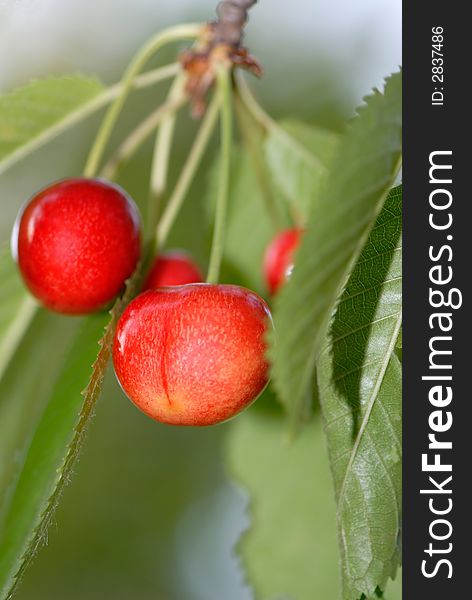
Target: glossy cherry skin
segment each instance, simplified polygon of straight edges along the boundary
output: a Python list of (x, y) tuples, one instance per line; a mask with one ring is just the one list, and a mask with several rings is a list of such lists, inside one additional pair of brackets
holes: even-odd
[(113, 346), (113, 361), (116, 375), (124, 391), (139, 409), (155, 420), (172, 425), (205, 426), (225, 421), (240, 412), (257, 398), (268, 382), (268, 365), (265, 359), (265, 332), (271, 325), (271, 316), (266, 304), (255, 292), (233, 285), (191, 284), (148, 291), (140, 295), (129, 304), (118, 323)]
[(300, 229), (293, 228), (282, 231), (269, 244), (265, 252), (263, 264), (263, 271), (265, 280), (268, 288), (271, 294), (275, 294), (287, 280), (290, 275), (293, 268), (293, 255), (299, 244), (302, 233)]
[(193, 283), (201, 283), (203, 279), (199, 268), (193, 260), (184, 251), (171, 251), (160, 254), (155, 260), (149, 272), (142, 290), (155, 289), (162, 287), (183, 285)]
[(35, 297), (51, 310), (69, 314), (86, 314), (104, 307), (118, 294), (125, 281), (133, 272), (140, 256), (140, 220), (137, 207), (122, 189), (115, 185), (98, 179), (75, 178), (59, 181), (42, 190), (31, 199), (19, 214), (12, 236), (12, 249), (25, 283)]

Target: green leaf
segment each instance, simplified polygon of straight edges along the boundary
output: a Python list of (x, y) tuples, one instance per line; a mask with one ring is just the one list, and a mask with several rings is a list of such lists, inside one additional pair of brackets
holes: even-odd
[(260, 410), (261, 402), (275, 403), (274, 397), (267, 393), (255, 406), (234, 421), (227, 442), (227, 465), (231, 475), (250, 495), (249, 503), (250, 527), (243, 535), (237, 546), (249, 583), (255, 588), (257, 600), (272, 600), (286, 598), (293, 600), (312, 600), (316, 598), (335, 598), (339, 596), (339, 576), (335, 529), (335, 504), (332, 496), (330, 476), (320, 415), (311, 422), (293, 444), (287, 445), (285, 438), (285, 421), (282, 414)]
[(288, 409), (292, 429), (306, 411), (307, 392), (312, 384), (314, 369), (335, 303), (378, 215), (398, 170), (401, 152), (401, 73), (387, 79), (384, 94), (376, 92), (368, 98), (340, 144), (318, 202), (313, 204), (305, 234), (295, 258), (296, 267), (290, 281), (277, 295), (273, 314), (277, 336), (277, 345), (272, 343), (269, 355), (272, 365), (273, 382), (282, 401)]
[(0, 279), (1, 283), (0, 290), (0, 381), (20, 341), (31, 321), (37, 309), (37, 305), (33, 299), (27, 292), (18, 274), (17, 267), (12, 258), (8, 247), (4, 246), (0, 251)]
[(321, 179), (325, 175), (327, 167), (332, 159), (338, 140), (338, 136), (331, 132), (293, 120), (288, 120), (282, 122), (269, 132), (265, 145), (266, 160), (272, 177), (276, 185), (302, 219), (306, 219), (313, 201), (317, 195)]
[(366, 598), (373, 598), (377, 587), (384, 591), (389, 577), (393, 577), (400, 560), (401, 505), (401, 366), (394, 351), (401, 324), (402, 304), (401, 257), (401, 188), (395, 188), (390, 194), (351, 276), (338, 306), (330, 328), (326, 346), (322, 351), (318, 365), (319, 393), (324, 419), (337, 502), (338, 535), (342, 566), (343, 593), (345, 600), (357, 600), (364, 594)]
[[(96, 355), (97, 341), (108, 317), (105, 313), (87, 317), (77, 340), (67, 355), (64, 368), (59, 375), (44, 411), (35, 428), (15, 482), (13, 490), (9, 491), (4, 514), (0, 516), (1, 541), (0, 546), (0, 596), (2, 600), (10, 597), (38, 548), (45, 539), (47, 529), (62, 492), (71, 477), (72, 469), (80, 450), (99, 395), (110, 356), (116, 323), (126, 305), (135, 294), (140, 275), (138, 270), (128, 283), (125, 294), (116, 302), (104, 334), (99, 343), (101, 347), (91, 370), (92, 362)], [(82, 399), (80, 392), (87, 383)]]
[[(77, 124), (115, 99), (124, 90), (122, 81), (106, 89), (97, 79), (78, 75), (70, 75), (62, 77), (52, 77), (40, 80), (34, 80), (25, 86), (0, 96), (0, 175), (19, 160), (20, 160), (71, 127)], [(137, 75), (132, 84), (132, 88), (145, 88), (176, 75), (179, 68), (178, 62)]]
[(0, 96), (0, 174), (20, 159), (57, 135), (62, 131), (76, 123), (107, 103), (110, 98), (103, 86), (95, 79), (75, 75), (64, 77), (35, 80), (25, 86)]
[[(389, 577), (394, 577), (400, 561), (401, 503), (401, 365), (396, 355), (392, 355), (384, 374), (379, 390), (375, 392), (375, 401), (368, 416), (353, 417), (352, 421), (360, 421), (365, 429), (356, 433), (356, 422), (350, 427), (355, 439), (355, 445), (348, 454), (349, 463), (345, 466), (340, 450), (335, 450), (338, 461), (334, 475), (336, 481), (340, 482), (340, 475), (343, 465), (345, 470), (344, 483), (338, 490), (338, 530), (341, 553), (343, 589), (343, 597), (347, 600), (358, 600), (363, 593), (367, 599), (373, 598), (376, 587), (384, 590)], [(343, 444), (342, 433), (337, 429), (336, 433), (330, 432), (332, 445), (339, 449)], [(332, 466), (336, 460), (331, 452)], [(340, 422), (348, 420), (339, 415)], [(330, 421), (328, 427), (334, 426)]]
[(8, 500), (13, 490), (15, 480), (21, 468), (23, 459), (31, 441), (31, 437), (63, 367), (65, 358), (77, 333), (79, 323), (78, 319), (69, 319), (38, 309), (31, 323), (18, 343), (15, 351), (10, 359), (0, 382), (0, 540), (2, 540), (2, 525)]
[[(77, 339), (68, 352), (52, 390), (47, 385), (48, 399), (43, 413), (38, 416), (27, 447), (23, 449), (24, 454), (19, 471), (14, 479), (13, 488), (9, 490), (1, 516), (0, 569), (0, 598), (4, 599), (10, 596), (26, 566), (45, 537), (47, 526), (57, 499), (57, 487), (70, 476), (70, 468), (65, 457), (67, 449), (72, 442), (83, 400), (80, 393), (88, 380), (92, 363), (96, 354), (97, 340), (104, 326), (105, 318), (103, 314), (86, 319)], [(49, 347), (45, 357), (54, 364), (54, 348)], [(17, 415), (17, 424), (21, 426), (21, 417), (28, 418), (24, 413)], [(51, 341), (47, 331), (42, 331), (43, 340)], [(31, 356), (30, 360), (35, 360), (36, 356)], [(27, 399), (23, 398), (27, 408)]]

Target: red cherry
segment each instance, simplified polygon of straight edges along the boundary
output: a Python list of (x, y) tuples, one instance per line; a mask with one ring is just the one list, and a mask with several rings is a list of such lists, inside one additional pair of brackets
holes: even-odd
[(302, 230), (293, 228), (280, 232), (270, 243), (265, 252), (263, 266), (263, 271), (268, 288), (271, 294), (274, 294), (287, 280), (290, 276), (293, 266), (293, 255), (300, 242)]
[(118, 294), (126, 279), (132, 274), (140, 255), (140, 222), (138, 210), (134, 203), (120, 187), (104, 181), (93, 179), (78, 178), (59, 181), (42, 190), (31, 199), (18, 216), (12, 236), (12, 248), (24, 280), (31, 292), (47, 307), (58, 312), (73, 314), (84, 314), (102, 308)]
[(184, 285), (194, 283), (199, 283), (203, 281), (199, 268), (196, 264), (185, 252), (179, 251), (171, 251), (160, 255), (155, 260), (150, 270), (143, 287), (144, 290), (152, 289), (156, 289), (160, 287)]
[(155, 420), (175, 425), (207, 426), (229, 419), (253, 402), (266, 386), (268, 378), (268, 365), (265, 359), (265, 332), (271, 321), (269, 309), (264, 301), (254, 292), (234, 285), (191, 284), (148, 291), (135, 298), (128, 306), (118, 323), (113, 346), (113, 360), (116, 375), (124, 391), (139, 409)]

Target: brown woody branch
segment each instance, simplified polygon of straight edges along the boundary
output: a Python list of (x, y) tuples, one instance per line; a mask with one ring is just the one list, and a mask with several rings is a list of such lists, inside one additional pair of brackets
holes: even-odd
[(218, 18), (212, 25), (214, 40), (214, 44), (225, 44), (234, 48), (239, 48), (242, 40), (244, 27), (248, 18), (248, 9), (255, 5), (258, 0), (224, 0), (218, 4), (216, 11)]

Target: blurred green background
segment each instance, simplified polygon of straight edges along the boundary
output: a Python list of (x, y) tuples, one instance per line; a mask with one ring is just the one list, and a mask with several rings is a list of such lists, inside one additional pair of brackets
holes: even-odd
[[(39, 554), (23, 582), (18, 598), (22, 600), (91, 600), (104, 598), (150, 600), (249, 600), (255, 596), (234, 553), (234, 544), (250, 522), (247, 493), (231, 482), (224, 468), (226, 438), (235, 423), (204, 430), (171, 428), (149, 421), (126, 400), (110, 372), (85, 449), (51, 528), (47, 545)], [(266, 75), (253, 86), (267, 108), (276, 117), (294, 116), (331, 129), (341, 130), (363, 96), (401, 63), (401, 8), (398, 0), (329, 0), (307, 1), (261, 0), (252, 10), (245, 42), (264, 65)], [(214, 15), (214, 1), (110, 0), (0, 0), (0, 93), (40, 76), (81, 72), (95, 75), (108, 84), (117, 80), (135, 50), (154, 32), (173, 23), (207, 19)], [(18, 207), (38, 188), (55, 179), (79, 174), (99, 120), (97, 115), (76, 131), (68, 132), (0, 177), (0, 243), (7, 241)], [(302, 584), (301, 598), (337, 598), (338, 572), (335, 556), (335, 526), (332, 493), (324, 447), (320, 440), (310, 476), (316, 479), (313, 529), (316, 547), (312, 575)], [(169, 245), (189, 248), (204, 268), (208, 253), (208, 232), (204, 219), (208, 158), (193, 189)], [(143, 207), (146, 200), (152, 143), (146, 145), (120, 175), (120, 181)], [(135, 94), (119, 124), (115, 142), (162, 99), (164, 90), (153, 89)], [(174, 179), (197, 125), (185, 116), (179, 125), (172, 170)], [(256, 415), (264, 411), (264, 399), (248, 411)], [(294, 569), (297, 557), (288, 553), (286, 570)], [(259, 547), (270, 566), (270, 547)], [(173, 51), (158, 60), (159, 64), (173, 59)], [(400, 597), (392, 589), (388, 598)], [(285, 598), (274, 594), (270, 600)], [(7, 401), (0, 391), (0, 402)]]

